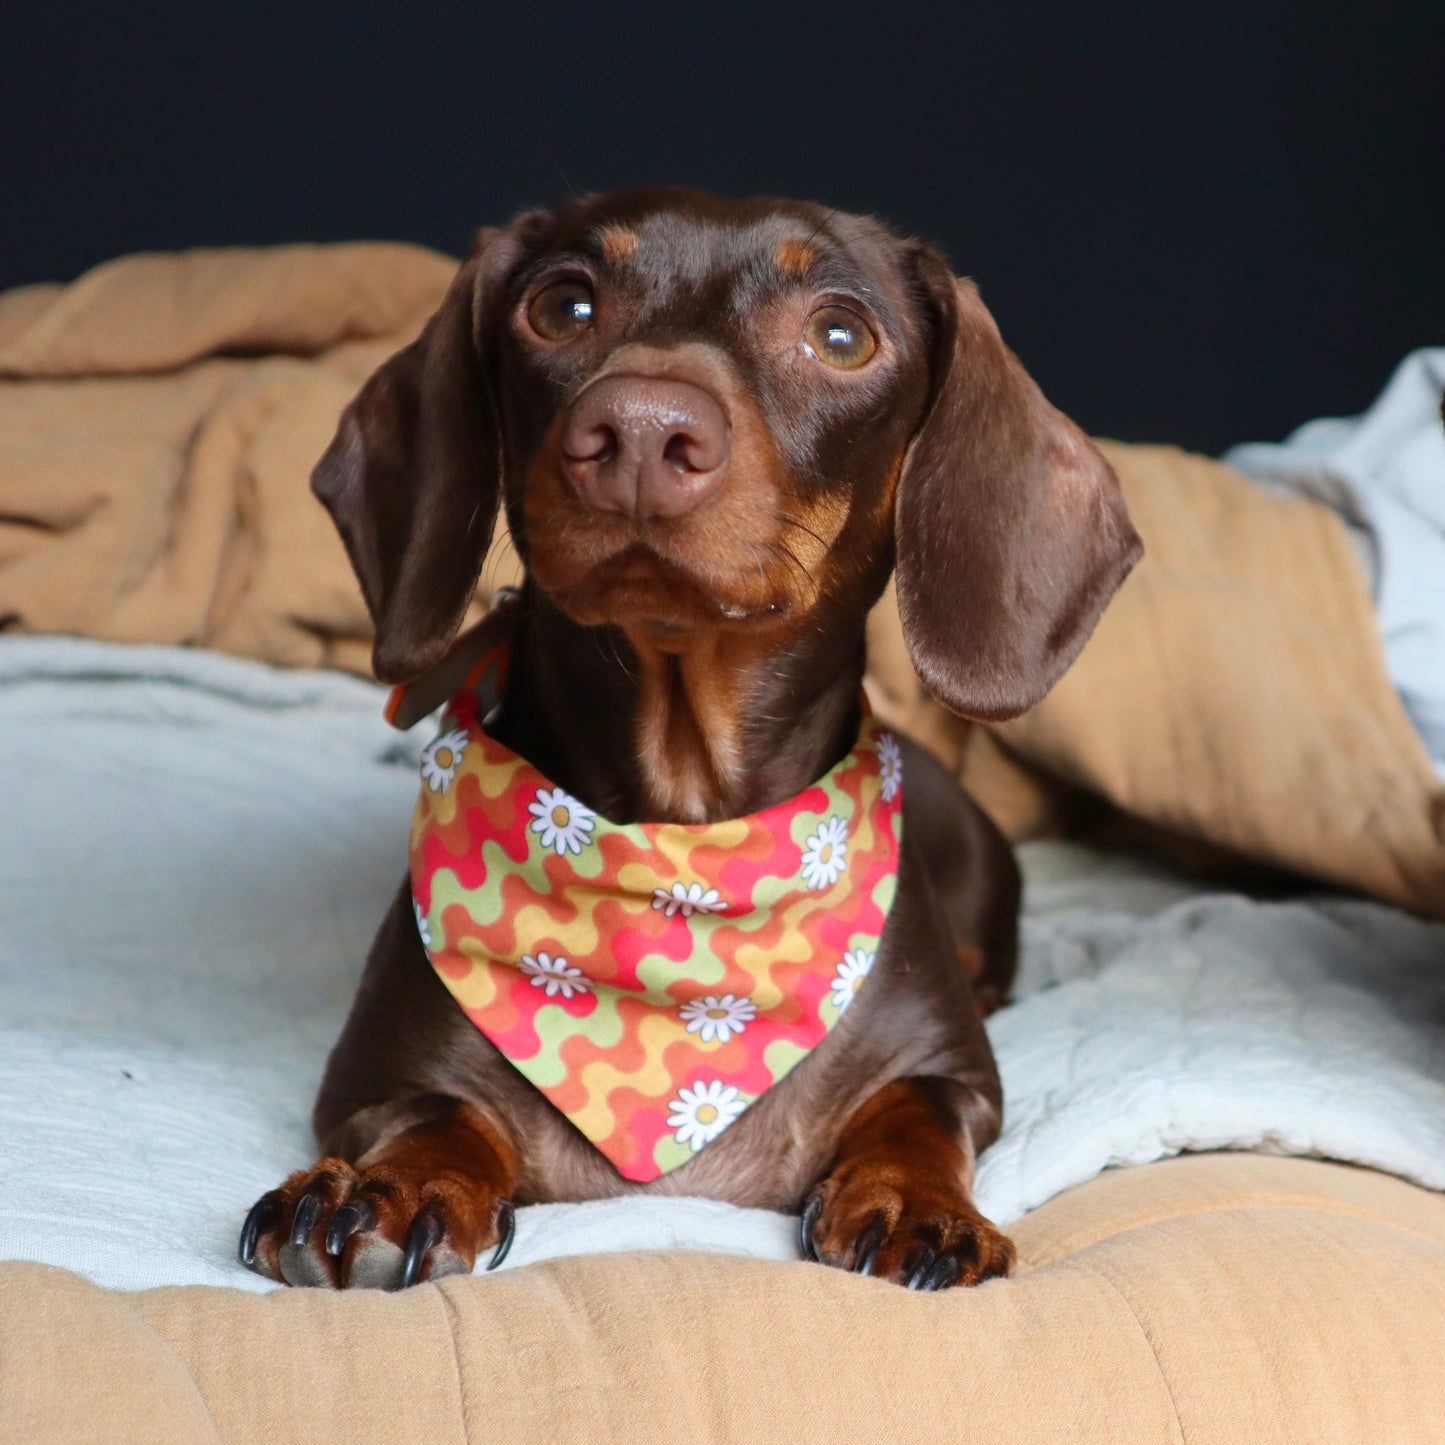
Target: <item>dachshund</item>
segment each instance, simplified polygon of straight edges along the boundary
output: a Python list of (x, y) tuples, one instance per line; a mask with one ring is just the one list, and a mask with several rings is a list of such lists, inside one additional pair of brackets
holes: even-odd
[[(252, 1270), (292, 1285), (397, 1288), (496, 1261), (510, 1244), (518, 1205), (646, 1192), (703, 1196), (800, 1215), (805, 1257), (928, 1291), (1008, 1274), (1014, 1246), (973, 1204), (974, 1161), (1000, 1132), (1002, 1092), (978, 1000), (1006, 997), (1017, 953), (1020, 875), (1004, 837), (929, 753), (874, 728), (863, 700), (866, 619), (893, 575), (910, 660), (930, 692), (960, 716), (994, 722), (1024, 713), (1062, 676), (1141, 551), (1115, 475), (1085, 434), (1051, 405), (1003, 341), (977, 290), (933, 249), (870, 218), (794, 201), (653, 188), (595, 196), (482, 231), (423, 334), (374, 373), (345, 412), (312, 484), (338, 526), (375, 625), (374, 672), (385, 683), (460, 682), (454, 648), (502, 510), (525, 568), (520, 590), (482, 624), (485, 645), (504, 640), (493, 705), (471, 696), (429, 774), (444, 787), (468, 738), (506, 775), (540, 779), (584, 832), (569, 832), (539, 805), (451, 857), (448, 892), (433, 878), (430, 927), (415, 860), (461, 826), (436, 812), (379, 933), (314, 1109), (323, 1158), (261, 1198), (244, 1221), (239, 1256)], [(876, 906), (877, 947), (857, 957), (843, 998), (816, 983), (817, 954), (841, 950), (830, 894), (795, 885), (808, 961), (757, 973), (796, 979), (764, 1004), (742, 1000), (742, 922), (705, 880), (658, 889), (588, 979), (559, 945), (500, 962), (494, 941), (457, 967), (494, 991), (483, 1008), (425, 939), (473, 927), (456, 909), (460, 873), (542, 843), (544, 871), (634, 839), (756, 837), (800, 856), (784, 824), (827, 780), (856, 776), (875, 861), (851, 926)], [(573, 1068), (574, 1110), (558, 1080), (568, 1040), (534, 1068), (507, 1050), (508, 1028), (537, 1038), (587, 1026), (605, 996), (652, 1011), (669, 1043), (652, 1064), (706, 1049), (708, 1004), (718, 1049), (746, 1049), (745, 1025), (796, 1041), (739, 1056), (741, 1072), (772, 1069), (763, 1087), (697, 1086), (666, 1119), (634, 1089), (601, 1094)], [(704, 925), (729, 992), (681, 1002), (694, 1028), (668, 1022), (672, 930)], [(596, 1107), (661, 1141), (639, 1168), (623, 1167), (578, 1120)], [(592, 1038), (581, 1041), (609, 1080), (640, 1079)], [(734, 882), (753, 842), (711, 850)], [(546, 940), (562, 902), (526, 905)], [(897, 815), (886, 814), (878, 786), (902, 778)], [(618, 1046), (637, 1047), (651, 1025), (628, 1025)], [(643, 932), (663, 953), (636, 955)]]

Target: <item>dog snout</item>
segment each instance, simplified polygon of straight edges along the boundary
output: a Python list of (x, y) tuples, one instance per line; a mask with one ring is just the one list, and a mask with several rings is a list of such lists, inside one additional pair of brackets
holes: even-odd
[(696, 509), (725, 480), (730, 450), (730, 424), (719, 402), (704, 388), (681, 380), (625, 376), (604, 377), (588, 386), (572, 404), (562, 432), (563, 465), (580, 498), (595, 510), (623, 514), (639, 520), (682, 517)]

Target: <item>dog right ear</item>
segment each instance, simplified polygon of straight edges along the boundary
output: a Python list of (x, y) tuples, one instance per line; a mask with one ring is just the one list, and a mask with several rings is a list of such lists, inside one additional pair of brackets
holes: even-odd
[(905, 462), (896, 500), (897, 592), (903, 632), (915, 669), (934, 695), (958, 715), (990, 722), (1015, 717), (1038, 703), (1072, 662), (1142, 549), (1117, 478), (1101, 453), (1076, 425), (1050, 405), (1004, 341), (971, 281), (956, 280), (943, 257), (919, 246), (912, 253), (919, 295), (931, 317), (935, 341), (933, 401)]
[(387, 361), (367, 382), (342, 415), (336, 435), (312, 473), (312, 488), (338, 527), (375, 626), (373, 666), (377, 679), (396, 684), (416, 678), (440, 659), (461, 625), (490, 545), (501, 496), (501, 445), (494, 398), (483, 370), (480, 352), (483, 318), (518, 247), (508, 231), (484, 229), (419, 339)]

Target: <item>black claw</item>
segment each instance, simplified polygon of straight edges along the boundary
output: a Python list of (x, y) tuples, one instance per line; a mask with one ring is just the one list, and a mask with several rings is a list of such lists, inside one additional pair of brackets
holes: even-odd
[(429, 1210), (418, 1215), (413, 1223), (406, 1242), (401, 1278), (401, 1288), (408, 1288), (417, 1282), (428, 1253), (442, 1239), (445, 1232), (442, 1221), (436, 1213)]
[(485, 1268), (488, 1272), (497, 1268), (506, 1257), (512, 1245), (515, 1233), (515, 1210), (510, 1200), (505, 1200), (499, 1207), (497, 1220), (500, 1237), (497, 1246)]
[(813, 1236), (816, 1223), (823, 1209), (824, 1202), (822, 1194), (816, 1194), (808, 1203), (800, 1222), (800, 1246), (804, 1258), (815, 1262), (820, 1259)]
[(853, 1272), (865, 1276), (871, 1275), (884, 1235), (884, 1231), (881, 1225), (873, 1224), (861, 1233), (855, 1243), (855, 1249), (857, 1257)]
[(325, 1248), (328, 1255), (339, 1257), (347, 1241), (353, 1234), (374, 1228), (377, 1222), (377, 1213), (371, 1201), (362, 1196), (348, 1201), (337, 1210), (326, 1235)]
[(959, 1278), (961, 1267), (958, 1259), (950, 1255), (937, 1260), (920, 1286), (923, 1290), (931, 1292), (951, 1287)]
[(290, 1245), (301, 1246), (305, 1244), (320, 1217), (324, 1204), (322, 1196), (314, 1192), (307, 1192), (298, 1202), (293, 1218), (289, 1239)]
[(250, 1210), (244, 1222), (239, 1241), (238, 1255), (241, 1263), (249, 1268), (256, 1258), (257, 1247), (260, 1234), (274, 1223), (279, 1211), (279, 1203), (273, 1195), (268, 1194), (262, 1197)]
[(925, 1280), (930, 1274), (937, 1262), (937, 1257), (933, 1248), (926, 1244), (920, 1244), (911, 1253), (904, 1267), (909, 1271), (906, 1283), (906, 1288), (913, 1291), (923, 1289)]

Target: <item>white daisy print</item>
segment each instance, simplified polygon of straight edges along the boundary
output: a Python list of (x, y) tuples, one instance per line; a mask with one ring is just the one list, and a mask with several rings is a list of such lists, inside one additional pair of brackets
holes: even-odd
[(728, 993), (720, 996), (710, 995), (686, 1003), (679, 1009), (679, 1017), (686, 1023), (688, 1032), (699, 1034), (701, 1041), (726, 1043), (734, 1033), (742, 1033), (757, 1014), (756, 1005), (748, 998)]
[(840, 1014), (847, 1010), (866, 977), (872, 969), (876, 953), (862, 949), (848, 951), (837, 967), (832, 987), (832, 1001)]
[(466, 730), (456, 729), (439, 737), (423, 751), (421, 758), (421, 776), (426, 785), (434, 792), (445, 792), (454, 781), (457, 768), (468, 742)]
[(414, 913), (418, 933), (423, 946), (429, 950), (432, 946), (432, 939), (427, 918), (419, 903), (413, 898)]
[(596, 821), (596, 814), (560, 788), (538, 789), (535, 800), (528, 806), (533, 818), (530, 829), (539, 836), (544, 847), (553, 849), (559, 857), (569, 852), (580, 855), (584, 847), (591, 844)]
[(903, 770), (901, 750), (896, 738), (888, 732), (879, 735), (877, 747), (880, 761), (881, 787), (882, 798), (886, 802), (893, 802), (901, 787)]
[(695, 881), (687, 886), (679, 881), (673, 883), (670, 889), (655, 888), (652, 905), (653, 909), (664, 910), (669, 919), (680, 912), (684, 918), (690, 918), (694, 912), (708, 914), (725, 911), (728, 906), (716, 888), (703, 888), (702, 884)]
[(560, 996), (565, 1000), (590, 991), (591, 983), (583, 977), (581, 969), (571, 964), (562, 956), (553, 957), (547, 951), (539, 951), (536, 955), (524, 954), (520, 963), (521, 970), (529, 975), (532, 986), (544, 989), (548, 999)]
[(802, 875), (809, 888), (821, 890), (833, 886), (843, 872), (847, 854), (847, 825), (843, 819), (835, 815), (827, 819), (815, 834), (808, 837), (802, 859)]
[(690, 1088), (683, 1087), (676, 1098), (669, 1102), (668, 1126), (674, 1129), (677, 1142), (689, 1145), (694, 1153), (720, 1135), (746, 1109), (746, 1103), (736, 1087), (725, 1085), (717, 1079)]

